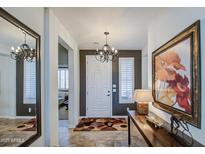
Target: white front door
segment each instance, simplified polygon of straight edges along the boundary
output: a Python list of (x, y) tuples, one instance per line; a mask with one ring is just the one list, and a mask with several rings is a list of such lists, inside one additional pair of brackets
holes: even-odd
[(91, 117), (108, 117), (112, 116), (111, 107), (111, 96), (112, 72), (112, 63), (110, 62), (106, 62), (102, 63), (96, 60), (94, 55), (87, 55), (86, 58), (86, 116)]

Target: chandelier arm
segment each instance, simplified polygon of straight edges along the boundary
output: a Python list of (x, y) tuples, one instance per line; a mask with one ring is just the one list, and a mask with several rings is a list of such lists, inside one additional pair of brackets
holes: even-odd
[(15, 60), (17, 60), (17, 55), (13, 52), (11, 52), (10, 57)]
[(103, 62), (103, 60), (102, 60), (104, 56), (104, 55), (105, 54), (101, 55), (98, 53), (96, 53), (95, 57), (97, 61)]
[(106, 46), (107, 44), (107, 34), (106, 36)]
[(24, 44), (26, 44), (26, 32), (22, 31), (22, 32), (24, 35)]

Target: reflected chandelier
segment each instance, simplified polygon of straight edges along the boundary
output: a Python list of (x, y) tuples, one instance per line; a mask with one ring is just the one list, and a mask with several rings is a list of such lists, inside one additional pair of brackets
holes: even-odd
[[(12, 45), (11, 50), (12, 50), (10, 54), (10, 57), (15, 60), (25, 60), (29, 62), (32, 62), (36, 56), (36, 50), (29, 47), (29, 46), (26, 42), (26, 32), (24, 31), (21, 32), (24, 34), (24, 43), (17, 47), (16, 50)], [(20, 28), (19, 30), (21, 30)]]
[(95, 56), (98, 61), (102, 62), (115, 61), (118, 55), (118, 50), (115, 49), (109, 45), (108, 45), (107, 41), (107, 37), (109, 34), (109, 32), (104, 32), (104, 34), (106, 37), (106, 42), (104, 46), (103, 46), (101, 50), (97, 49), (96, 51), (96, 55)]

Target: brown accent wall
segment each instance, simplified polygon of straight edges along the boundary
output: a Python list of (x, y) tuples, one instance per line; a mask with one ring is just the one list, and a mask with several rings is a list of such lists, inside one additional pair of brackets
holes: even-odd
[[(36, 114), (36, 104), (24, 104), (24, 88), (23, 90), (24, 86), (24, 62), (23, 60), (21, 61), (16, 61), (16, 116), (35, 116)], [(31, 112), (29, 112), (29, 108), (31, 108)]]
[[(80, 116), (86, 116), (86, 55), (95, 55), (96, 50), (80, 50)], [(141, 88), (141, 50), (119, 50), (119, 57), (134, 57), (135, 59), (135, 88)], [(119, 104), (119, 91), (118, 87), (119, 87), (117, 84), (117, 93), (113, 93), (112, 103), (112, 107), (113, 111), (112, 110), (112, 115), (126, 115), (126, 108), (128, 107), (133, 108), (136, 106), (133, 104)], [(119, 80), (118, 65), (118, 59), (117, 61), (112, 63), (112, 77), (113, 83), (118, 84)], [(118, 96), (117, 94), (118, 92)]]
[(131, 108), (129, 109), (134, 109), (135, 107), (135, 103), (131, 102), (127, 104), (120, 104), (119, 101), (119, 58), (122, 57), (133, 57), (134, 59), (134, 77), (135, 75), (134, 84), (134, 88), (137, 89), (141, 89), (142, 82), (141, 79), (141, 50), (121, 50), (118, 57), (119, 57), (116, 61), (112, 63), (112, 84), (116, 84), (116, 92), (114, 93), (112, 93), (112, 114), (115, 115), (127, 115), (127, 107)]
[(95, 55), (95, 51), (93, 50), (80, 50), (80, 116), (86, 116), (86, 55)]

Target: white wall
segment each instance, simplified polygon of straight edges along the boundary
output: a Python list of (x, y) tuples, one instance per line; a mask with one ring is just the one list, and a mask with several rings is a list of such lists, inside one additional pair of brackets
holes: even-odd
[(31, 146), (44, 146), (44, 107), (44, 68), (43, 60), (44, 58), (44, 19), (44, 8), (4, 8), (5, 10), (14, 16), (19, 20), (25, 24), (36, 32), (41, 36), (41, 75), (42, 76), (41, 81), (41, 89), (42, 87), (41, 94), (41, 105), (42, 111), (41, 109), (42, 115), (42, 136), (34, 142)]
[[(70, 84), (69, 99), (71, 96), (69, 107), (69, 114), (70, 112), (69, 119), (70, 125), (74, 125), (77, 121), (79, 114), (79, 51), (76, 43), (70, 35), (66, 28), (65, 28), (54, 14), (51, 9), (46, 8), (46, 17), (45, 15), (46, 24), (45, 34), (46, 38), (46, 59), (45, 63), (46, 69), (46, 77), (45, 75), (46, 83), (46, 120), (47, 118), (46, 126), (46, 130), (47, 134), (46, 135), (47, 145), (54, 146), (58, 146), (58, 84), (58, 78), (57, 74), (58, 66), (58, 44), (59, 38), (63, 40), (70, 48), (69, 53), (69, 66), (70, 72), (69, 76), (70, 80)], [(71, 19), (66, 19), (69, 20)]]
[(5, 118), (14, 118), (16, 115), (16, 64), (15, 60), (11, 59), (9, 51), (10, 47), (0, 44), (0, 117)]
[[(205, 67), (204, 69), (205, 63), (205, 8), (170, 8), (167, 12), (160, 16), (154, 19), (150, 25), (149, 24), (148, 35), (148, 82), (150, 89), (152, 85), (152, 67), (151, 60), (152, 52), (162, 45), (168, 41), (173, 37), (200, 18), (201, 22), (201, 68), (202, 90), (201, 92), (202, 96), (201, 105), (202, 110), (201, 121), (201, 129), (196, 128), (190, 125), (190, 130), (194, 138), (200, 142), (201, 143), (205, 145), (205, 94), (204, 96), (205, 90), (205, 80), (203, 80), (205, 77)], [(156, 113), (169, 122), (170, 115), (153, 107), (150, 107), (150, 111), (151, 110)]]
[(142, 89), (147, 89), (148, 87), (148, 71), (147, 73), (148, 65), (148, 51), (147, 44), (142, 50)]

